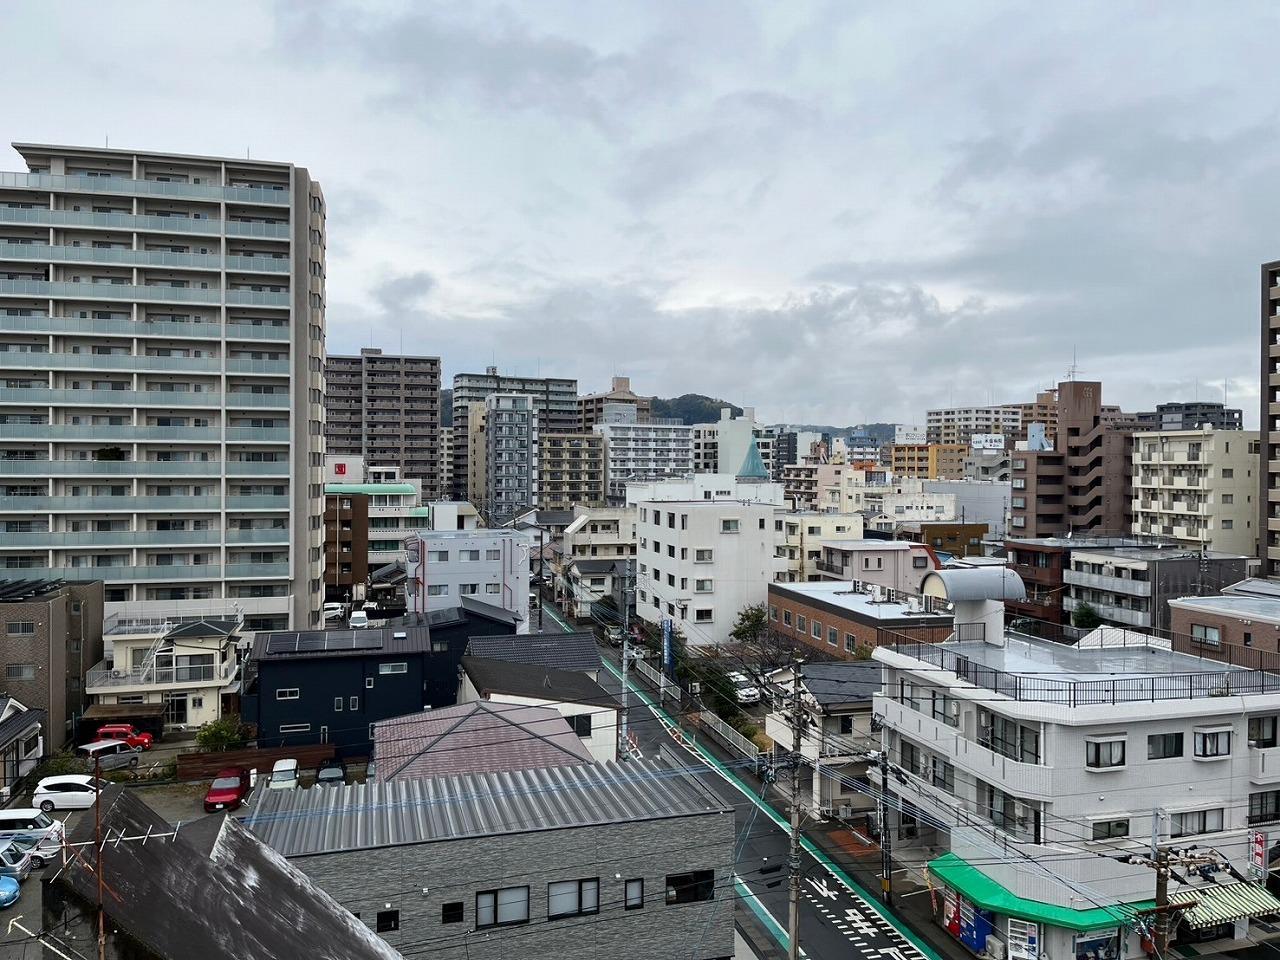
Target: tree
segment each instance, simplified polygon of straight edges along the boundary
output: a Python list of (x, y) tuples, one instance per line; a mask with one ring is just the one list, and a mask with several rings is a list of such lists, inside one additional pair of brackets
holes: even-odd
[(768, 630), (768, 619), (767, 608), (764, 603), (757, 603), (748, 605), (738, 612), (734, 625), (730, 632), (731, 637), (743, 645), (758, 643), (760, 639)]
[(1091, 630), (1103, 625), (1104, 621), (1097, 609), (1087, 602), (1082, 602), (1074, 611), (1072, 617), (1072, 625), (1077, 628)]
[(770, 625), (767, 604), (760, 603), (747, 605), (737, 615), (729, 636), (742, 646), (742, 658), (764, 673), (792, 664), (798, 657), (798, 645), (791, 639), (772, 629)]
[(209, 722), (199, 729), (195, 738), (198, 749), (203, 752), (223, 752), (243, 746), (246, 741), (246, 731), (237, 716), (225, 716), (219, 719)]

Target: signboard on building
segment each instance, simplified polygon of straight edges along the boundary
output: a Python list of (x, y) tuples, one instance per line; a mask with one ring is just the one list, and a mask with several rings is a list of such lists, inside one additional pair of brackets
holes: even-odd
[(1007, 446), (1007, 441), (1004, 434), (973, 434), (970, 441), (972, 450), (1004, 450)]
[(672, 635), (672, 621), (668, 619), (662, 619), (662, 648), (664, 672), (669, 677), (674, 677), (675, 672), (674, 653), (674, 647)]
[(1259, 831), (1255, 831), (1250, 833), (1249, 852), (1249, 873), (1252, 878), (1260, 880), (1267, 876), (1267, 833)]

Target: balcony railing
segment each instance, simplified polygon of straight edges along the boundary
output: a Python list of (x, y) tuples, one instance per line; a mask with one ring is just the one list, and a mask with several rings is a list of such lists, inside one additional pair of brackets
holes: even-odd
[(228, 289), (224, 290), (174, 286), (165, 284), (143, 285), (32, 280), (0, 280), (0, 295), (18, 296), (46, 299), (100, 300), (104, 299), (167, 303), (227, 304), (269, 307), (289, 307), (292, 297), (286, 292)]
[(227, 339), (268, 340), (289, 340), (290, 326), (260, 325), (229, 323), (225, 328), (218, 322), (204, 322), (134, 321), (125, 319), (95, 319), (41, 315), (33, 316), (10, 316), (0, 312), (0, 332), (42, 332), (72, 334), (90, 334), (138, 337), (180, 338), (216, 341), (225, 335)]
[(61, 175), (37, 173), (0, 172), (0, 188), (10, 188), (79, 193), (96, 193), (134, 196), (172, 197), (245, 203), (255, 203), (288, 206), (290, 202), (290, 191), (286, 188), (242, 187), (184, 182), (143, 180), (112, 176)]
[[(4, 243), (0, 242), (0, 260), (31, 261), (49, 263), (90, 263), (149, 267), (201, 269), (219, 272), (224, 266), (224, 257), (216, 254), (197, 254), (115, 247), (76, 246)], [(229, 270), (247, 272), (289, 273), (291, 262), (289, 258), (230, 256), (225, 257), (225, 267)]]
[(1149, 597), (1152, 593), (1152, 585), (1150, 581), (1117, 576), (1089, 573), (1066, 568), (1063, 572), (1063, 581), (1069, 584), (1094, 588), (1122, 594)]
[(144, 666), (131, 669), (114, 669), (104, 660), (87, 672), (85, 686), (91, 692), (96, 688), (148, 686), (208, 685), (231, 682), (238, 669), (238, 664), (232, 659), (220, 666), (215, 664), (188, 666)]

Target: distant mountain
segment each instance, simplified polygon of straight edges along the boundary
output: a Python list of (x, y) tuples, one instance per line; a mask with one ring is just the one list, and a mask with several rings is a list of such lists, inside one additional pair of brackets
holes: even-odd
[(742, 414), (742, 408), (724, 401), (698, 394), (686, 394), (672, 399), (654, 398), (652, 402), (652, 413), (654, 417), (680, 419), (686, 424), (717, 422), (720, 418), (720, 410), (728, 406), (735, 417)]
[(440, 390), (440, 426), (452, 426), (453, 421), (452, 400), (452, 388), (445, 388)]

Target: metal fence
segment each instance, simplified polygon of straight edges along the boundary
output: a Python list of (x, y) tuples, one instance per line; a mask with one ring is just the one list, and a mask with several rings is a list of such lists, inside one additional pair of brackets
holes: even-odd
[(667, 678), (644, 661), (638, 659), (633, 661), (632, 665), (636, 672), (642, 676), (657, 688), (662, 696), (678, 700), (683, 700), (683, 690), (676, 682)]
[(704, 710), (698, 713), (699, 723), (732, 750), (736, 751), (749, 759), (758, 767), (760, 760), (761, 752), (754, 742), (744, 736), (713, 712)]

